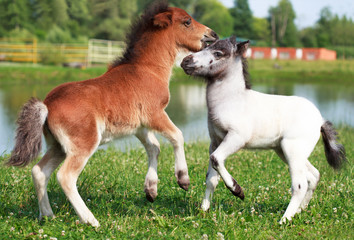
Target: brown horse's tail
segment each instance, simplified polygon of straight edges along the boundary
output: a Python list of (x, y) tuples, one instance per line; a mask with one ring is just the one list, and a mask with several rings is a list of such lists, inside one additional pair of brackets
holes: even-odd
[(324, 144), (325, 154), (329, 165), (335, 169), (340, 169), (343, 164), (346, 160), (345, 150), (344, 146), (338, 143), (337, 141), (337, 137), (338, 133), (335, 130), (331, 122), (327, 121), (321, 126), (321, 131), (322, 137)]
[(46, 120), (48, 114), (48, 110), (45, 104), (41, 101), (35, 98), (31, 98), (23, 107), (18, 118), (17, 123), (18, 126), (16, 131), (15, 146), (11, 154), (11, 156), (6, 165), (11, 166), (26, 166), (34, 159), (38, 156), (41, 150), (42, 135), (43, 131), (43, 126)]

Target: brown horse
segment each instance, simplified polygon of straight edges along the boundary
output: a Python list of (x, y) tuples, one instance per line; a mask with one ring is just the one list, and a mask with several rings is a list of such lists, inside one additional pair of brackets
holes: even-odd
[(187, 190), (189, 185), (188, 171), (183, 147), (184, 141), (181, 131), (173, 124), (164, 110), (169, 102), (169, 80), (174, 62), (178, 51), (186, 50), (195, 52), (201, 50), (208, 41), (214, 41), (218, 38), (215, 32), (194, 20), (182, 9), (170, 7), (165, 3), (159, 3), (148, 9), (132, 27), (131, 33), (127, 37), (127, 48), (123, 56), (112, 64), (106, 73), (99, 77), (83, 81), (66, 83), (55, 88), (49, 93), (43, 102), (33, 98), (25, 104), (19, 116), (15, 147), (7, 164), (14, 166), (24, 166), (39, 155), (41, 144), (41, 136), (43, 131), (48, 146), (48, 150), (43, 157), (32, 169), (32, 175), (39, 203), (40, 216), (53, 216), (47, 193), (47, 185), (50, 175), (65, 158), (65, 160), (57, 174), (58, 181), (82, 222), (99, 227), (99, 223), (79, 195), (76, 184), (79, 175), (90, 157), (95, 151), (99, 145), (117, 137), (133, 134), (141, 141), (147, 152), (149, 164), (144, 186), (147, 199), (152, 202), (157, 195), (157, 159), (160, 151), (159, 144), (152, 131), (160, 133), (170, 141), (174, 148), (175, 160), (175, 175), (181, 188)]

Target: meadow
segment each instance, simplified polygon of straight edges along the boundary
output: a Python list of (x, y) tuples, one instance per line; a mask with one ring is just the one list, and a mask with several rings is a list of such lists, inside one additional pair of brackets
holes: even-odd
[[(353, 84), (354, 66), (354, 60), (318, 61), (297, 61), (291, 60), (287, 61), (269, 60), (249, 60), (249, 69), (252, 83), (258, 83), (280, 81), (312, 82), (323, 83), (333, 82), (347, 84)], [(18, 65), (0, 65), (0, 87), (5, 87), (9, 85), (19, 84), (23, 85), (30, 84), (59, 84), (63, 82), (83, 80), (99, 76), (105, 72), (107, 68), (106, 66), (101, 66), (84, 69), (65, 68), (58, 66), (26, 65)], [(187, 81), (192, 78), (186, 75), (180, 67), (173, 69), (172, 81)]]
[[(342, 170), (337, 172), (330, 168), (325, 159), (322, 142), (319, 142), (309, 160), (321, 171), (321, 179), (307, 210), (295, 216), (292, 222), (282, 225), (277, 224), (290, 201), (290, 179), (287, 166), (271, 151), (242, 151), (231, 156), (227, 161), (227, 167), (243, 188), (246, 196), (244, 201), (235, 198), (220, 181), (213, 198), (211, 209), (207, 213), (200, 211), (200, 205), (205, 189), (205, 176), (208, 164), (208, 142), (186, 143), (185, 148), (191, 181), (190, 189), (186, 192), (179, 188), (174, 177), (174, 164), (173, 151), (171, 145), (162, 145), (158, 170), (159, 175), (158, 196), (154, 203), (147, 202), (143, 188), (148, 159), (143, 148), (132, 149), (126, 152), (117, 151), (112, 148), (97, 151), (89, 161), (81, 175), (77, 183), (80, 194), (101, 224), (98, 229), (79, 223), (78, 218), (53, 175), (48, 186), (49, 196), (56, 218), (39, 221), (37, 201), (31, 177), (31, 168), (34, 164), (25, 168), (0, 167), (1, 188), (0, 197), (0, 236), (18, 239), (146, 239), (353, 239), (353, 181), (352, 177), (353, 167), (351, 160), (353, 156), (354, 129), (342, 127), (340, 131), (341, 141), (345, 145), (349, 162)], [(0, 160), (3, 162), (6, 156), (2, 156)]]

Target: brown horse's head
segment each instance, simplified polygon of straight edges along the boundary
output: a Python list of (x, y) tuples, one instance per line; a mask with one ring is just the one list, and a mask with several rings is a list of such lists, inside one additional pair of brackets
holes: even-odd
[(140, 57), (150, 58), (152, 56), (156, 61), (156, 52), (163, 57), (165, 52), (168, 56), (171, 54), (167, 51), (178, 49), (184, 49), (189, 51), (196, 52), (206, 47), (208, 42), (214, 42), (218, 39), (218, 35), (212, 30), (196, 21), (182, 9), (168, 6), (167, 2), (157, 2), (147, 9), (146, 9), (143, 15), (133, 23), (130, 33), (127, 36), (127, 47), (123, 56), (114, 61), (110, 67), (110, 69), (125, 63), (131, 63), (135, 61)]
[(159, 13), (155, 15), (153, 21), (154, 25), (163, 28), (169, 28), (171, 33), (175, 36), (176, 43), (178, 46), (194, 52), (199, 51), (207, 46), (207, 43), (216, 41), (218, 39), (218, 35), (211, 29), (201, 24), (192, 18), (187, 12), (182, 9), (173, 7), (169, 7), (167, 11)]

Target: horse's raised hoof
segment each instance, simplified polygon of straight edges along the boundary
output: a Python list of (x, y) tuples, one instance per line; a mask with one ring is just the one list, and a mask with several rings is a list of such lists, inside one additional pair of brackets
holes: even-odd
[(188, 172), (185, 170), (181, 170), (177, 172), (177, 181), (179, 186), (186, 191), (188, 190), (190, 184), (189, 175), (188, 177)]
[(150, 202), (154, 202), (154, 201), (157, 196), (157, 180), (146, 180), (144, 188), (144, 192), (146, 193), (146, 199)]
[(147, 200), (152, 203), (153, 201), (154, 203), (154, 201), (157, 196), (157, 191), (155, 190), (149, 189), (151, 190), (145, 189), (146, 197)]
[(202, 203), (201, 208), (204, 212), (208, 211), (210, 207), (210, 201), (206, 199), (203, 199)]
[(100, 227), (100, 225), (97, 219), (94, 218), (89, 220), (86, 222), (86, 224), (91, 225), (91, 226), (96, 228)]
[(231, 188), (228, 187), (228, 188), (232, 193), (234, 196), (238, 197), (242, 200), (244, 200), (244, 198), (245, 196), (243, 191), (239, 184), (236, 182), (237, 181), (233, 179), (233, 187)]
[(153, 203), (156, 196), (154, 197), (149, 194), (151, 193), (146, 193), (146, 198), (149, 202)]

